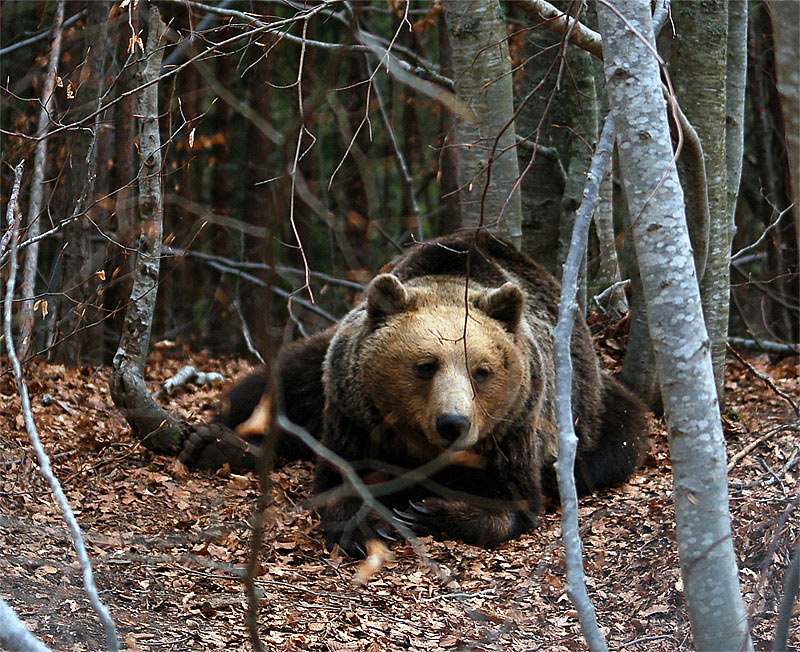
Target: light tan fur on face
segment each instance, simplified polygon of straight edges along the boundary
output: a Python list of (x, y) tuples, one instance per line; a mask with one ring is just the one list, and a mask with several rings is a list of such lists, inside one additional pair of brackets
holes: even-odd
[[(470, 421), (470, 430), (451, 446), (455, 449), (468, 449), (490, 433), (515, 404), (525, 370), (520, 356), (514, 345), (514, 336), (506, 331), (501, 324), (471, 305), (468, 318), (463, 301), (463, 285), (460, 285), (460, 301), (453, 292), (453, 305), (441, 301), (441, 293), (437, 293), (437, 300), (428, 301), (429, 297), (417, 297), (412, 309), (391, 316), (365, 342), (360, 373), (368, 393), (386, 420), (394, 424), (397, 435), (411, 443), (421, 435), (429, 444), (406, 447), (421, 456), (424, 449), (443, 450), (452, 444), (440, 436), (436, 428), (437, 418), (445, 414), (466, 415)], [(438, 368), (431, 378), (419, 378), (418, 365), (436, 361)], [(476, 370), (489, 371), (485, 380), (476, 375)]]

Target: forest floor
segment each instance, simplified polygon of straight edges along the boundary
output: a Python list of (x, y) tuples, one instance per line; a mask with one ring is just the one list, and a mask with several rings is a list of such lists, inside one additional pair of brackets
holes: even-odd
[[(154, 455), (134, 440), (109, 399), (108, 368), (71, 369), (35, 361), (24, 369), (39, 433), (84, 532), (101, 594), (117, 625), (123, 650), (252, 650), (244, 620), (246, 598), (239, 578), (249, 547), (249, 521), (258, 495), (254, 477), (184, 469), (175, 459)], [(293, 651), (504, 651), (585, 649), (575, 612), (565, 592), (565, 570), (557, 507), (548, 510), (536, 531), (489, 551), (457, 543), (420, 540), (429, 557), (422, 561), (407, 544), (393, 546), (394, 558), (361, 585), (353, 582), (360, 563), (325, 553), (318, 517), (303, 506), (310, 495), (311, 464), (294, 462), (279, 465), (272, 474), (272, 497), (258, 583), (260, 633), (266, 649)], [(662, 421), (651, 423), (651, 448), (645, 466), (622, 488), (582, 499), (580, 512), (588, 585), (602, 631), (612, 650), (690, 650), (691, 640), (678, 561), (667, 439)], [(725, 429), (730, 460), (731, 506), (741, 582), (757, 651), (769, 649), (790, 551), (800, 538), (799, 422), (788, 404), (740, 362), (729, 359)], [(13, 376), (7, 371), (0, 380), (0, 595), (44, 642), (57, 651), (106, 649), (101, 627), (83, 591), (80, 570), (64, 522), (42, 477), (26, 435)], [(152, 391), (187, 362), (204, 371), (222, 371), (228, 379), (247, 370), (247, 365), (161, 349), (152, 354), (147, 373)], [(222, 388), (188, 386), (158, 400), (172, 411), (199, 422), (209, 418)], [(797, 356), (772, 364), (766, 357), (750, 356), (748, 362), (796, 401), (800, 395)], [(613, 365), (620, 349), (611, 337), (602, 342), (604, 359)], [(800, 649), (799, 610), (796, 604), (790, 639), (793, 651)]]

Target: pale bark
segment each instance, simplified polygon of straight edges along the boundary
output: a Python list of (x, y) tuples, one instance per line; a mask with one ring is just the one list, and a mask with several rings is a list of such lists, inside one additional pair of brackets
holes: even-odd
[(798, 250), (800, 252), (800, 67), (798, 63), (800, 59), (800, 0), (768, 0), (768, 5), (773, 25), (774, 52), (778, 91), (780, 96), (781, 106), (789, 165), (789, 172)]
[(727, 491), (726, 456), (710, 352), (683, 207), (683, 195), (675, 167), (670, 164), (673, 154), (655, 49), (649, 3), (641, 0), (615, 0), (612, 10), (605, 1), (597, 6), (604, 47), (607, 88), (617, 133), (620, 163), (644, 289), (649, 324), (667, 420), (672, 461), (677, 530), (682, 577), (695, 648), (702, 650), (752, 650), (733, 549)]
[[(98, 615), (105, 632), (108, 652), (117, 652), (119, 648), (116, 627), (106, 606), (100, 600), (93, 572), (80, 527), (59, 481), (53, 472), (49, 459), (41, 443), (33, 417), (27, 386), (22, 374), (22, 367), (14, 347), (11, 328), (12, 316), (12, 309), (17, 270), (17, 251), (20, 219), (9, 218), (11, 239), (11, 252), (8, 277), (4, 299), (3, 330), (6, 350), (16, 381), (25, 428), (37, 458), (41, 474), (48, 483), (56, 503), (61, 511), (70, 533), (80, 566), (84, 587), (92, 607)], [(24, 161), (15, 167), (15, 180), (8, 208), (9, 216), (15, 212)], [(23, 637), (22, 642), (27, 646), (15, 649), (39, 649), (35, 646), (27, 647), (29, 641)], [(3, 642), (4, 635), (0, 632), (0, 642)], [(7, 616), (0, 609), (0, 616)], [(16, 636), (11, 642), (17, 642)]]
[[(130, 303), (126, 314), (119, 346), (114, 357), (111, 378), (111, 393), (115, 404), (131, 426), (134, 434), (153, 450), (174, 455), (180, 451), (184, 437), (180, 423), (153, 400), (144, 381), (144, 374), (158, 286), (162, 236), (163, 198), (161, 186), (161, 171), (162, 163), (158, 116), (158, 84), (151, 84), (138, 93), (136, 113), (139, 119), (141, 163), (139, 177), (139, 202), (140, 234)], [(156, 79), (160, 72), (163, 50), (160, 46), (164, 30), (157, 8), (150, 7), (147, 42), (138, 82), (143, 85)]]
[(25, 626), (19, 619), (14, 611), (9, 607), (5, 601), (0, 598), (0, 649), (7, 650), (10, 652), (51, 652), (51, 650), (35, 637)]
[(505, 28), (498, 0), (443, 0), (443, 9), (452, 48), (452, 63), (457, 97), (474, 111), (475, 120), (471, 122), (460, 116), (456, 120), (455, 139), (450, 144), (458, 150), (458, 168), (459, 194), (464, 226), (474, 227), (481, 225), (496, 229), (511, 240), (518, 248), (521, 244), (521, 212), (514, 115), (512, 82)]
[[(701, 280), (701, 291), (706, 328), (709, 334), (716, 386), (720, 402), (724, 404), (724, 370), (727, 340), (730, 284), (730, 225), (728, 209), (728, 178), (725, 141), (726, 105), (719, 100), (726, 97), (727, 39), (728, 12), (726, 0), (709, 0), (705, 2), (681, 2), (675, 19), (678, 36), (676, 44), (674, 80), (678, 99), (686, 116), (697, 132), (704, 152), (708, 191), (708, 203), (710, 216), (708, 246), (705, 271)], [(692, 224), (699, 220), (693, 202), (687, 205), (687, 218)]]
[(555, 373), (555, 410), (558, 429), (559, 449), (556, 467), (562, 516), (562, 531), (567, 569), (567, 592), (578, 613), (582, 631), (591, 650), (607, 650), (607, 646), (599, 629), (593, 606), (589, 599), (584, 578), (578, 519), (578, 501), (574, 478), (574, 465), (578, 442), (574, 429), (571, 394), (572, 382), (572, 366), (571, 345), (579, 277), (587, 246), (590, 221), (599, 201), (600, 183), (611, 159), (614, 135), (613, 121), (608, 118), (587, 174), (584, 200), (577, 210), (564, 269), (559, 307), (559, 317), (553, 333)]
[(58, 344), (54, 351), (54, 359), (64, 364), (75, 365), (83, 361), (102, 362), (102, 338), (88, 326), (94, 322), (99, 326), (102, 322), (92, 300), (96, 296), (99, 282), (95, 275), (100, 262), (95, 256), (89, 235), (94, 230), (88, 214), (95, 201), (95, 186), (98, 169), (98, 154), (106, 65), (109, 53), (108, 38), (109, 13), (112, 5), (102, 2), (89, 2), (87, 9), (87, 22), (85, 50), (85, 60), (80, 68), (80, 73), (86, 80), (79, 88), (74, 101), (80, 108), (79, 112), (93, 116), (91, 128), (75, 130), (74, 148), (70, 157), (72, 164), (67, 176), (70, 184), (69, 191), (75, 199), (71, 220), (63, 228), (64, 245), (61, 257), (63, 262), (61, 287), (70, 289), (56, 294), (58, 322)]
[(559, 35), (567, 35), (569, 42), (602, 59), (602, 45), (600, 35), (586, 26), (572, 19), (559, 9), (545, 0), (512, 0), (514, 4), (526, 13), (531, 19)]
[[(572, 108), (569, 125), (570, 136), (567, 173), (561, 205), (559, 249), (559, 270), (565, 263), (577, 210), (581, 205), (584, 198), (585, 185), (594, 150), (598, 139), (598, 110), (592, 58), (590, 54), (578, 48), (572, 48), (567, 52), (566, 61), (569, 71), (569, 81), (566, 88), (566, 101)], [(587, 267), (585, 253), (581, 265), (578, 298), (579, 309), (585, 315), (587, 300)]]
[[(726, 146), (727, 188), (728, 194), (727, 203), (728, 221), (731, 239), (735, 230), (735, 215), (741, 178), (744, 149), (744, 119), (747, 63), (747, 20), (748, 0), (729, 0), (728, 9), (726, 106)], [(800, 34), (796, 32), (795, 39), (800, 38)], [(795, 50), (795, 64), (797, 60), (797, 51)], [(800, 102), (799, 96), (795, 102)]]
[(628, 312), (628, 304), (623, 287), (614, 287), (621, 279), (613, 221), (613, 186), (611, 166), (608, 166), (600, 185), (600, 199), (593, 219), (599, 246), (599, 265), (593, 280), (592, 293), (596, 302), (600, 294), (607, 292), (606, 296), (596, 304), (600, 309), (608, 312), (618, 318)]
[[(36, 145), (34, 157), (34, 167), (31, 181), (26, 238), (36, 238), (41, 232), (41, 212), (47, 153), (47, 132), (55, 106), (54, 91), (62, 40), (62, 27), (64, 16), (64, 0), (58, 0), (52, 29), (53, 39), (42, 94), (37, 134), (40, 139)], [(36, 272), (38, 265), (39, 243), (35, 242), (28, 247), (26, 251), (20, 290), (22, 300), (19, 313), (20, 317), (20, 325), (18, 343), (18, 353), (21, 359), (27, 358), (32, 342), (34, 318), (34, 300)]]

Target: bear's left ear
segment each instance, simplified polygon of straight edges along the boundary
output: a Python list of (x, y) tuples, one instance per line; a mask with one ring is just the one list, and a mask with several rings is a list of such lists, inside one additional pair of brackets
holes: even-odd
[(408, 307), (410, 300), (409, 292), (398, 278), (391, 274), (380, 274), (372, 280), (367, 290), (367, 310), (369, 319), (374, 322), (404, 311)]
[(516, 335), (521, 323), (525, 299), (522, 290), (514, 283), (506, 282), (499, 288), (489, 291), (478, 298), (475, 302), (476, 306), (490, 317), (502, 323), (508, 332)]

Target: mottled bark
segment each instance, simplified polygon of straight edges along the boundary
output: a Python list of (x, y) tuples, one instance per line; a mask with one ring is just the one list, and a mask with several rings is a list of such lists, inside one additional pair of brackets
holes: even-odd
[(558, 55), (561, 50), (559, 36), (536, 26), (526, 36), (524, 55), (526, 61), (517, 101), (520, 106), (516, 123), (517, 133), (532, 146), (519, 149), (519, 166), (524, 174), (521, 186), (522, 226), (522, 249), (556, 277), (560, 276), (558, 253), (561, 202), (566, 182), (566, 172), (562, 160), (567, 160), (568, 130), (551, 128), (557, 114), (562, 113), (558, 107), (564, 102), (555, 89), (558, 75)]
[[(675, 68), (673, 76), (678, 99), (686, 116), (697, 132), (703, 147), (708, 185), (708, 203), (710, 217), (708, 247), (705, 269), (701, 282), (701, 291), (706, 328), (709, 334), (716, 386), (720, 402), (724, 403), (724, 370), (727, 340), (730, 284), (729, 264), (731, 228), (728, 209), (728, 171), (725, 146), (726, 104), (719, 99), (726, 97), (727, 39), (728, 10), (726, 0), (708, 0), (704, 2), (680, 2), (675, 20), (678, 37), (675, 46)], [(692, 224), (700, 220), (694, 208), (695, 201), (687, 204), (687, 218)]]
[(89, 327), (100, 318), (96, 305), (99, 280), (95, 275), (100, 263), (94, 255), (90, 234), (93, 230), (89, 215), (95, 201), (95, 185), (98, 169), (98, 142), (103, 114), (97, 112), (100, 108), (105, 87), (105, 73), (109, 51), (108, 42), (109, 11), (113, 5), (102, 2), (89, 2), (87, 8), (87, 22), (85, 50), (85, 60), (78, 70), (81, 78), (74, 80), (78, 89), (74, 101), (79, 107), (78, 118), (97, 113), (87, 129), (76, 129), (68, 176), (70, 186), (67, 195), (75, 201), (71, 211), (72, 220), (64, 227), (64, 245), (61, 257), (63, 264), (60, 287), (66, 289), (53, 295), (57, 302), (58, 327), (57, 339), (61, 341), (54, 351), (54, 359), (64, 364), (75, 365), (83, 361), (102, 363), (102, 337), (96, 337)]
[[(139, 179), (139, 207), (140, 233), (130, 303), (126, 312), (120, 344), (114, 357), (110, 384), (113, 401), (128, 422), (136, 436), (149, 448), (158, 452), (176, 455), (180, 450), (184, 437), (180, 422), (157, 404), (148, 391), (144, 378), (149, 342), (158, 286), (162, 236), (163, 200), (161, 185), (161, 146), (158, 118), (158, 84), (152, 84), (138, 93), (136, 110), (139, 121), (139, 141), (141, 156)], [(156, 8), (151, 6), (149, 15), (147, 43), (137, 82), (143, 85), (158, 78), (163, 51), (160, 46), (165, 29)]]
[[(630, 320), (627, 345), (620, 378), (624, 384), (645, 402), (656, 415), (661, 415), (663, 409), (654, 354), (650, 336), (643, 286), (631, 226), (631, 220), (623, 190), (615, 199), (623, 216), (626, 259), (626, 273), (631, 282), (630, 305)], [(619, 165), (617, 156), (617, 170)]]
[[(559, 272), (566, 260), (576, 213), (584, 198), (584, 189), (594, 149), (598, 139), (598, 114), (597, 97), (594, 79), (594, 69), (591, 55), (583, 50), (573, 47), (567, 53), (566, 61), (569, 71), (569, 80), (566, 87), (566, 103), (572, 107), (569, 124), (570, 136), (567, 173), (561, 204), (559, 248)], [(587, 307), (587, 266), (585, 253), (581, 265), (578, 293), (578, 307), (584, 315)]]
[(600, 184), (611, 159), (614, 136), (613, 120), (608, 119), (605, 124), (602, 136), (587, 173), (583, 203), (577, 208), (565, 262), (559, 308), (559, 318), (553, 331), (555, 375), (555, 407), (559, 447), (556, 467), (562, 516), (562, 537), (564, 541), (568, 583), (567, 592), (578, 612), (582, 631), (590, 649), (604, 651), (608, 649), (598, 626), (594, 608), (588, 596), (584, 577), (578, 519), (578, 502), (574, 476), (574, 467), (578, 441), (573, 423), (572, 394), (572, 366), (571, 345), (580, 272), (585, 260), (590, 222), (599, 201)]
[[(50, 117), (55, 110), (54, 92), (62, 41), (62, 25), (64, 17), (64, 0), (59, 0), (53, 22), (53, 35), (49, 60), (42, 93), (37, 135), (41, 139), (37, 142), (34, 157), (34, 166), (30, 190), (30, 201), (28, 211), (28, 227), (26, 233), (26, 238), (36, 238), (41, 232), (41, 213), (47, 154), (47, 141), (46, 134), (50, 124)], [(26, 251), (20, 291), (21, 296), (18, 356), (25, 361), (31, 349), (34, 329), (34, 305), (35, 283), (39, 257), (39, 242), (29, 245)]]
[(649, 2), (638, 0), (616, 0), (613, 11), (607, 4), (598, 4), (598, 14), (604, 46), (607, 90), (617, 132), (620, 164), (645, 295), (649, 324), (667, 420), (672, 461), (678, 542), (684, 590), (696, 650), (752, 650), (733, 549), (727, 491), (726, 456), (710, 352), (683, 207), (683, 195), (675, 167), (670, 164), (673, 155), (654, 42)]
[[(617, 252), (613, 220), (613, 186), (611, 165), (605, 173), (601, 182), (599, 192), (600, 196), (594, 219), (595, 232), (598, 240), (598, 255), (599, 259), (597, 270), (592, 280), (591, 294), (595, 297), (606, 291), (620, 281), (621, 277)], [(618, 318), (628, 312), (628, 304), (623, 287), (617, 287), (607, 292), (606, 296), (600, 301), (600, 307)], [(595, 301), (590, 301), (590, 307), (597, 307)]]
[[(744, 119), (747, 61), (747, 20), (748, 0), (729, 0), (728, 7), (727, 57), (726, 86), (726, 156), (728, 197), (727, 202), (728, 220), (732, 239), (735, 228), (734, 221), (742, 172), (744, 141)], [(800, 36), (795, 30), (794, 70), (796, 70), (798, 40)], [(799, 96), (795, 101), (795, 110), (800, 102)], [(795, 88), (800, 84), (800, 79), (796, 79)], [(800, 131), (799, 123), (796, 131)]]
[(508, 237), (518, 248), (521, 244), (521, 209), (518, 183), (519, 173), (517, 161), (512, 82), (504, 21), (498, 0), (444, 0), (443, 9), (452, 48), (452, 63), (457, 97), (474, 111), (475, 121), (469, 122), (461, 117), (457, 118), (454, 141), (450, 145), (457, 148), (459, 191), (463, 226), (485, 225)]

